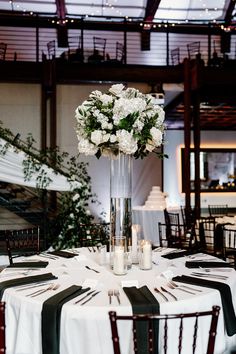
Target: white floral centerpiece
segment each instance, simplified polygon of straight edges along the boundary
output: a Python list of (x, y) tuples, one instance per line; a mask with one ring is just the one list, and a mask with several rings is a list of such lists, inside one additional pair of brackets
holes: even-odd
[(76, 131), (78, 139), (78, 151), (86, 155), (96, 155), (98, 159), (102, 155), (118, 154), (118, 152), (132, 155), (136, 158), (142, 158), (152, 152), (157, 152), (157, 148), (163, 143), (164, 123), (164, 109), (155, 103), (151, 95), (141, 93), (139, 90), (132, 88), (125, 88), (123, 84), (117, 84), (111, 86), (107, 93), (103, 93), (98, 90), (91, 92), (88, 99), (83, 102), (76, 110), (76, 118), (77, 122)]

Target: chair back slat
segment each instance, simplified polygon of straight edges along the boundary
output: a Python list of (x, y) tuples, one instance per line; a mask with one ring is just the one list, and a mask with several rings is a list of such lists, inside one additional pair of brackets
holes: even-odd
[(193, 342), (193, 353), (195, 353), (196, 349), (197, 338), (198, 326), (198, 316), (196, 316), (194, 327)]
[[(154, 324), (158, 320), (159, 332), (159, 341), (161, 353), (167, 354), (167, 352), (171, 350), (167, 348), (170, 342), (172, 350), (181, 354), (182, 350), (187, 351), (193, 354), (200, 350), (197, 347), (198, 341), (197, 339), (201, 336), (200, 329), (201, 328), (199, 318), (202, 316), (204, 324), (204, 333), (208, 334), (207, 338), (204, 341), (206, 347), (204, 351), (205, 354), (213, 354), (215, 346), (216, 332), (220, 308), (219, 306), (213, 306), (211, 310), (191, 313), (170, 314), (156, 315), (149, 314), (123, 315), (117, 315), (115, 311), (110, 311), (109, 316), (110, 320), (114, 354), (120, 354), (120, 341), (117, 324), (121, 321), (132, 321), (133, 342), (134, 348), (134, 352), (138, 354), (139, 345), (137, 336), (136, 325), (139, 322), (143, 322), (147, 324), (148, 331), (146, 333), (146, 338), (141, 338), (147, 341), (146, 349), (147, 348), (146, 353), (152, 353), (156, 352), (156, 346)], [(209, 331), (205, 329), (205, 323), (209, 324)], [(188, 334), (192, 332), (192, 342)], [(186, 319), (193, 319), (190, 322)], [(171, 325), (169, 328), (170, 321), (172, 321)], [(176, 321), (179, 321), (178, 327)], [(187, 334), (184, 333), (186, 328)], [(173, 349), (176, 345), (176, 350)]]
[(0, 353), (5, 354), (6, 349), (5, 334), (5, 302), (2, 302), (1, 300), (0, 305)]
[(179, 331), (179, 337), (178, 350), (180, 354), (182, 350), (183, 331), (183, 317), (180, 318)]

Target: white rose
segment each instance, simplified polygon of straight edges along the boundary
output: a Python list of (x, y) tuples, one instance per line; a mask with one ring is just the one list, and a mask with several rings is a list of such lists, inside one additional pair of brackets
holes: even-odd
[(125, 86), (122, 84), (115, 84), (114, 86), (113, 84), (109, 90), (109, 92), (115, 95), (119, 95), (121, 93)]

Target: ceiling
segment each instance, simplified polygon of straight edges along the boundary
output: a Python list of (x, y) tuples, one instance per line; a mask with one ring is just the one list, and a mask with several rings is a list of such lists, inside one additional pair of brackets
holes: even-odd
[(191, 23), (216, 22), (222, 23), (227, 22), (231, 22), (234, 18), (234, 14), (235, 0), (144, 0), (93, 0), (91, 1), (81, 0), (0, 0), (0, 10), (17, 12), (23, 14), (32, 13), (41, 15), (46, 14), (56, 16), (61, 19), (67, 19), (80, 16), (90, 18), (102, 17), (108, 20), (117, 18), (117, 20), (125, 17), (130, 20), (135, 19), (158, 22), (170, 22), (174, 23), (187, 22)]

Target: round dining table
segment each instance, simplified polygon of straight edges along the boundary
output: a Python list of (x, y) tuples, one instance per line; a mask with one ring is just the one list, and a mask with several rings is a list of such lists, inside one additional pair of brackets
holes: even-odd
[[(18, 267), (5, 268), (0, 274), (0, 286), (9, 280), (22, 279), (28, 277), (51, 273), (55, 278), (42, 284), (40, 282), (23, 286), (21, 285), (7, 287), (2, 294), (2, 299), (6, 304), (6, 354), (53, 354), (53, 352), (47, 351), (42, 343), (42, 333), (44, 333), (50, 341), (50, 336), (46, 334), (49, 329), (49, 324), (42, 315), (44, 304), (54, 296), (73, 286), (80, 287), (98, 293), (93, 297), (88, 296), (82, 301), (78, 301), (87, 295), (88, 291), (65, 302), (61, 308), (59, 324), (56, 328), (59, 333), (59, 346), (58, 353), (63, 354), (113, 354), (113, 349), (108, 312), (112, 310), (116, 311), (119, 315), (132, 315), (132, 306), (123, 288), (147, 286), (158, 302), (160, 307), (160, 313), (181, 313), (210, 310), (214, 304), (221, 307), (218, 324), (215, 348), (215, 354), (221, 354), (236, 344), (236, 335), (226, 335), (221, 296), (218, 290), (206, 287), (196, 286), (191, 286), (194, 290), (187, 292), (168, 287), (168, 282), (173, 277), (192, 274), (194, 269), (185, 267), (187, 261), (209, 261), (215, 258), (201, 253), (170, 259), (162, 257), (167, 253), (173, 252), (173, 250), (158, 247), (152, 251), (152, 268), (148, 270), (141, 270), (138, 264), (132, 264), (126, 275), (115, 275), (109, 264), (109, 253), (102, 257), (97, 248), (90, 247), (70, 250), (71, 258), (45, 253), (25, 258), (17, 258)], [(220, 277), (224, 274), (225, 280), (214, 278), (213, 279), (228, 284), (231, 291), (234, 310), (236, 306), (236, 271), (231, 268), (214, 268), (207, 273), (202, 269), (197, 270), (207, 278), (213, 274)], [(132, 353), (131, 329), (130, 325), (123, 324), (119, 326), (122, 354), (128, 354)], [(161, 294), (154, 291), (155, 286), (160, 289), (162, 285), (175, 296), (165, 293), (167, 300)], [(209, 337), (202, 322), (200, 339), (204, 342)], [(45, 268), (34, 268), (32, 263), (41, 261), (47, 264)], [(31, 262), (32, 267), (20, 267), (20, 262)], [(32, 294), (39, 290), (46, 290), (40, 294)], [(182, 353), (189, 354), (188, 348)], [(203, 354), (200, 350), (195, 354)], [(118, 296), (113, 295), (118, 290)], [(175, 354), (173, 349), (170, 354)], [(90, 300), (83, 304), (86, 299)], [(188, 341), (188, 335), (185, 339)]]

